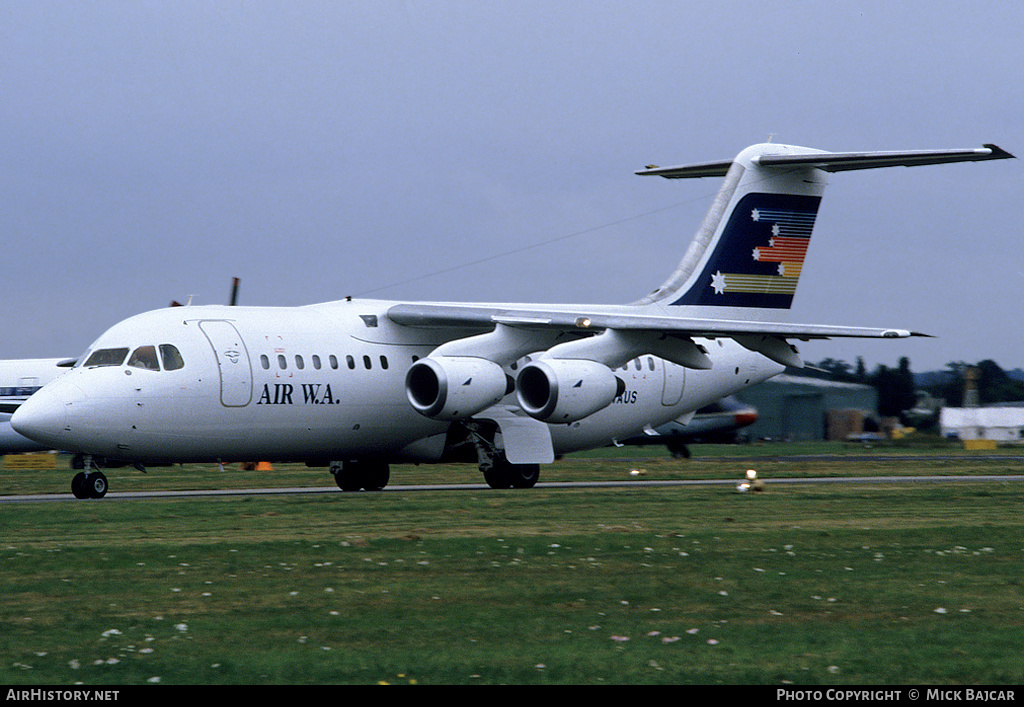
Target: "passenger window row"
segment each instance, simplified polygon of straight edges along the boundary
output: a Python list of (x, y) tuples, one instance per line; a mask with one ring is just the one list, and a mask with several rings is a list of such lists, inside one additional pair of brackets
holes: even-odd
[(27, 397), (33, 394), (41, 388), (41, 386), (18, 386), (16, 387), (0, 387), (0, 397)]
[[(291, 360), (283, 354), (277, 354), (275, 360), (277, 368), (281, 370), (288, 370), (290, 366), (297, 370), (304, 370), (307, 365), (305, 357), (298, 354), (293, 356)], [(324, 366), (324, 362), (319, 355), (314, 354), (309, 357), (309, 363), (314, 370), (321, 370)], [(341, 366), (338, 356), (332, 354), (327, 356), (326, 365), (333, 370), (338, 370)], [(374, 359), (368, 355), (361, 355), (362, 367), (366, 370), (372, 370), (375, 366)], [(354, 371), (358, 366), (356, 358), (352, 355), (345, 355), (345, 367)], [(272, 366), (271, 358), (266, 354), (262, 354), (259, 359), (263, 370), (270, 370)], [(378, 365), (380, 369), (386, 370), (390, 367), (386, 356), (380, 355)]]

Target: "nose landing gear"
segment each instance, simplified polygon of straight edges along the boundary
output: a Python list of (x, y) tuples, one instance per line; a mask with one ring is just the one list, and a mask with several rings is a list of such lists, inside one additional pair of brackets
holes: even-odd
[(81, 499), (98, 499), (102, 498), (106, 495), (108, 488), (107, 480), (104, 474), (99, 471), (93, 471), (89, 473), (80, 472), (73, 477), (71, 485), (72, 492), (75, 497)]
[(98, 465), (94, 462), (91, 456), (81, 454), (81, 457), (76, 456), (72, 463), (73, 468), (83, 469), (72, 478), (71, 489), (74, 496), (80, 499), (100, 499), (106, 495), (108, 488), (107, 478), (99, 469)]

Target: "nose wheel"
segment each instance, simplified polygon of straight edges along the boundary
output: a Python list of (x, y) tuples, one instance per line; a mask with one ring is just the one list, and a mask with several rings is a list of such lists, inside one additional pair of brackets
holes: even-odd
[(83, 469), (72, 478), (71, 489), (74, 496), (80, 499), (100, 499), (106, 495), (108, 488), (108, 482), (106, 476), (102, 473), (93, 457), (88, 455), (76, 455), (72, 461), (72, 469)]
[(75, 497), (81, 499), (98, 499), (102, 498), (106, 495), (108, 488), (108, 484), (107, 479), (103, 473), (99, 471), (94, 471), (90, 472), (80, 472), (75, 475), (72, 480), (71, 485), (72, 492)]

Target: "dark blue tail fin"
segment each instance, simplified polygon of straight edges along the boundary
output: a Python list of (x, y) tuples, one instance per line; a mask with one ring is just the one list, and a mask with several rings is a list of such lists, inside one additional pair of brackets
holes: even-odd
[(749, 193), (737, 202), (713, 250), (693, 284), (669, 305), (723, 306), (765, 308), (790, 308), (808, 247), (820, 200), (817, 196), (769, 193)]

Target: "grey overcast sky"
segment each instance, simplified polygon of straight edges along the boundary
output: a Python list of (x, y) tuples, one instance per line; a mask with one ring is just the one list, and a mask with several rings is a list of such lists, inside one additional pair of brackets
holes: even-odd
[[(125, 317), (193, 296), (195, 304), (226, 303), (232, 277), (241, 277), (241, 304), (298, 305), (353, 296), (413, 300), (627, 303), (659, 286), (679, 261), (719, 185), (716, 179), (672, 181), (634, 176), (642, 166), (731, 158), (747, 145), (767, 140), (838, 151), (975, 147), (992, 142), (1024, 158), (1024, 2), (963, 2), (499, 1), (260, 2), (11, 0), (0, 4), (0, 213), (3, 249), (2, 358), (78, 355), (105, 329)], [(915, 371), (992, 358), (1006, 369), (1024, 365), (1018, 292), (1024, 287), (1021, 216), (1024, 159), (995, 162), (847, 173), (831, 176), (790, 318), (793, 322), (910, 327), (936, 336), (925, 341), (815, 342), (801, 347), (807, 359), (864, 357), (870, 367), (908, 356)]]

